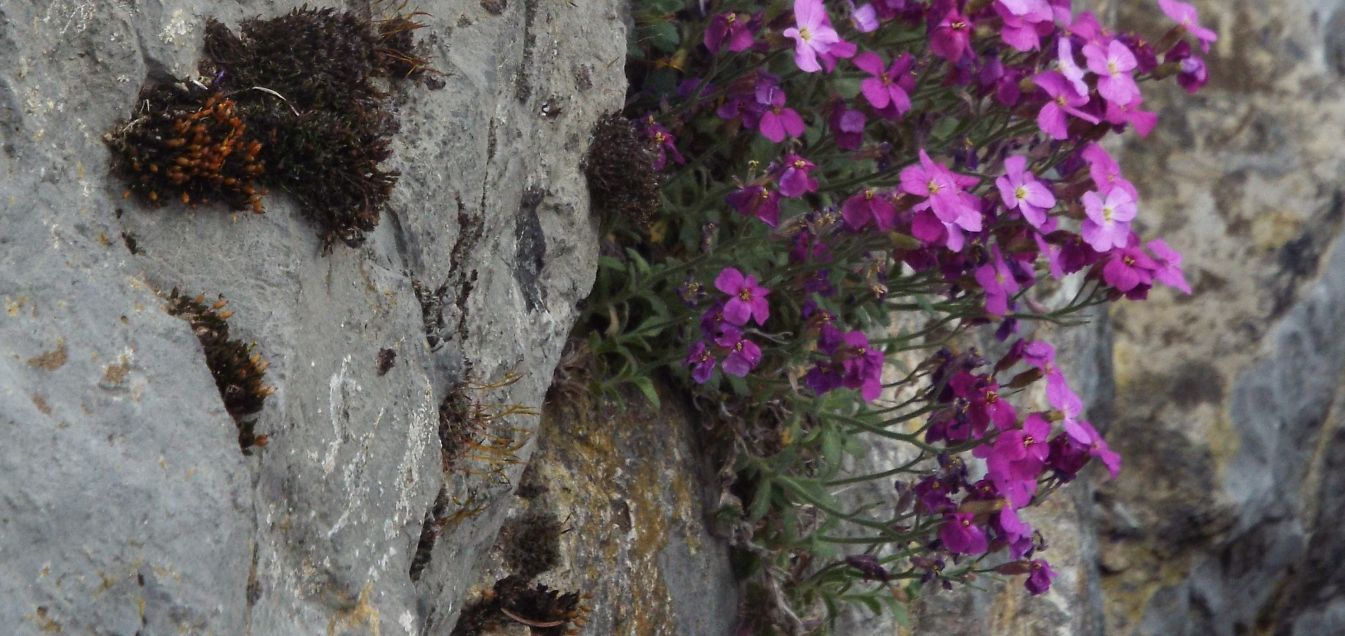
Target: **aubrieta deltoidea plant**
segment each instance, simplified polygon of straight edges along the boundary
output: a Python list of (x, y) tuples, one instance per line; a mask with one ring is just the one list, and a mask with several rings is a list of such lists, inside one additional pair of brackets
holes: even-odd
[[(824, 632), (845, 603), (903, 612), (902, 598), (992, 573), (1020, 576), (1032, 594), (1047, 592), (1053, 577), (1044, 539), (1022, 514), (1097, 458), (1114, 477), (1121, 461), (1090, 422), (1048, 343), (1028, 323), (1075, 324), (1079, 311), (1121, 299), (1142, 300), (1159, 282), (1189, 294), (1179, 255), (1162, 241), (1137, 234), (1138, 196), (1102, 142), (1109, 134), (1148, 136), (1157, 116), (1145, 109), (1140, 83), (1171, 78), (1193, 93), (1207, 81), (1202, 55), (1216, 38), (1186, 2), (1158, 0), (1157, 6), (1174, 24), (1158, 37), (1113, 31), (1066, 0), (875, 0), (862, 4), (834, 1), (638, 0), (627, 68), (632, 84), (627, 114), (642, 127), (662, 176), (662, 207), (652, 224), (611, 222), (587, 321), (590, 349), (607, 387), (631, 382), (656, 401), (650, 375), (664, 369), (683, 382), (713, 429), (733, 476), (719, 520), (727, 522), (745, 592), (744, 633)], [(863, 476), (842, 470), (879, 438), (903, 448), (897, 464)], [(983, 353), (969, 346), (978, 333), (996, 341)], [(865, 484), (882, 484), (880, 499), (856, 495)], [(1045, 403), (1029, 402), (1039, 386)]]
[(193, 206), (219, 200), (233, 208), (262, 212), (260, 184), (292, 194), (303, 214), (316, 223), (328, 247), (337, 239), (355, 247), (375, 225), (399, 175), (381, 165), (392, 156), (390, 142), (399, 125), (376, 78), (431, 82), (433, 73), (414, 51), (417, 12), (374, 21), (356, 14), (303, 6), (277, 18), (243, 20), (238, 35), (216, 20), (207, 21), (200, 79), (155, 81), (143, 87), (130, 121), (119, 125), (104, 138), (114, 152), (114, 170), (130, 181), (129, 191), (156, 205), (178, 201)]

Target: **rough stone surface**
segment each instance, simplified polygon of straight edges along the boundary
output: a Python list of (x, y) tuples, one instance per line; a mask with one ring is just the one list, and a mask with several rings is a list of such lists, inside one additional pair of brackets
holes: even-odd
[[(579, 301), (591, 284), (597, 252), (579, 165), (593, 121), (621, 104), (625, 28), (615, 3), (423, 1), (425, 51), (446, 87), (391, 87), (401, 122), (392, 166), (404, 175), (367, 245), (323, 256), (316, 233), (284, 196), (268, 196), (265, 215), (231, 214), (221, 209), (146, 209), (121, 197), (123, 186), (111, 177), (101, 135), (128, 112), (139, 87), (149, 73), (193, 74), (208, 16), (235, 26), (242, 17), (280, 15), (300, 2), (246, 2), (42, 0), (0, 3), (0, 302), (0, 426), (8, 441), (0, 451), (0, 623), (22, 633), (57, 630), (105, 634), (216, 633), (223, 634), (446, 633), (498, 527), (508, 488), (488, 479), (516, 479), (521, 463), (444, 482), (439, 453), (437, 407), (454, 381), (492, 381), (513, 370), (522, 378), (493, 399), (538, 407)], [(276, 389), (256, 423), (271, 444), (245, 457), (188, 324), (164, 313), (157, 293), (174, 288), (230, 299), (234, 335), (253, 341), (272, 364), (267, 379)], [(425, 517), (442, 487), (451, 498), (472, 499), (485, 510), (445, 531), (418, 583), (408, 575)], [(444, 291), (428, 322), (414, 288)], [(396, 366), (380, 378), (375, 360), (383, 347), (397, 352)], [(496, 425), (531, 430), (537, 419), (520, 416)]]
[[(730, 570), (727, 544), (710, 534), (706, 524), (716, 493), (713, 468), (701, 459), (699, 426), (693, 413), (672, 394), (664, 391), (662, 408), (655, 410), (635, 391), (621, 405), (606, 401), (596, 404), (555, 391), (544, 416), (537, 448), (520, 485), (514, 517), (529, 511), (549, 511), (564, 523), (561, 541), (562, 563), (537, 580), (551, 587), (590, 594), (585, 603), (590, 609), (585, 633), (611, 635), (678, 634), (732, 634), (738, 611), (738, 593)], [(479, 588), (485, 589), (510, 572), (501, 568), (497, 549)]]

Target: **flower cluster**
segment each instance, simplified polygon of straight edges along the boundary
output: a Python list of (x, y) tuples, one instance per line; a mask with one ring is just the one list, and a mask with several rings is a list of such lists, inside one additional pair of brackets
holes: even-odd
[[(1207, 82), (1202, 56), (1217, 38), (1186, 2), (1157, 0), (1173, 26), (1157, 39), (1110, 29), (1089, 12), (1074, 12), (1069, 0), (874, 0), (869, 3), (645, 0), (635, 36), (649, 56), (635, 59), (631, 101), (663, 178), (664, 208), (649, 232), (633, 236), (638, 257), (601, 311), (640, 329), (627, 340), (665, 337), (693, 391), (722, 401), (719, 417), (742, 422), (732, 465), (762, 497), (749, 516), (785, 561), (830, 536), (795, 511), (806, 508), (873, 533), (871, 548), (836, 563), (878, 590), (905, 579), (946, 584), (986, 571), (1025, 575), (1029, 592), (1044, 593), (1055, 575), (1024, 512), (1097, 459), (1114, 478), (1120, 466), (1057, 363), (1054, 347), (1033, 333), (1032, 321), (1055, 321), (1106, 302), (1144, 299), (1158, 283), (1190, 294), (1178, 253), (1160, 239), (1143, 239), (1139, 195), (1100, 140), (1112, 134), (1150, 135), (1158, 121), (1144, 106), (1143, 83), (1172, 77), (1190, 92)], [(911, 443), (916, 459), (871, 476), (838, 477), (845, 460), (865, 434)], [(864, 509), (896, 509), (895, 517), (846, 512), (828, 499), (833, 485), (897, 477), (896, 506), (877, 503)], [(853, 583), (831, 569), (763, 568), (764, 577), (793, 572), (782, 584), (804, 605)], [(979, 327), (990, 327), (997, 339), (995, 364), (958, 345)], [(758, 443), (770, 423), (780, 426), (780, 443)], [(666, 22), (678, 9), (703, 20)], [(1044, 404), (1027, 405), (1033, 387), (1040, 387)]]

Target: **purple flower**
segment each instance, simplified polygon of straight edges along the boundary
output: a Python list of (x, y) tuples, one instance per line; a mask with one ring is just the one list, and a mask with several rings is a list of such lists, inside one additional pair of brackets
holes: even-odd
[(879, 24), (877, 12), (873, 5), (868, 3), (856, 8), (851, 0), (847, 0), (847, 4), (850, 9), (850, 22), (857, 32), (868, 33), (875, 31), (879, 28)]
[(874, 188), (867, 188), (845, 200), (842, 205), (842, 215), (848, 228), (857, 231), (867, 226), (872, 220), (880, 230), (891, 230), (895, 225), (896, 209), (886, 197), (880, 196)]
[(1090, 143), (1081, 151), (1080, 156), (1088, 163), (1090, 176), (1099, 191), (1108, 191), (1114, 187), (1118, 187), (1126, 191), (1130, 196), (1132, 200), (1139, 200), (1138, 192), (1134, 185), (1122, 176), (1120, 166), (1100, 144)]
[(1113, 40), (1104, 48), (1097, 44), (1085, 45), (1083, 52), (1090, 70), (1098, 75), (1098, 92), (1104, 99), (1119, 105), (1128, 104), (1140, 95), (1140, 91), (1131, 73), (1138, 65), (1136, 58), (1127, 46), (1119, 40)]
[(865, 334), (860, 331), (849, 331), (842, 336), (842, 345), (838, 351), (844, 373), (842, 383), (848, 388), (860, 390), (861, 396), (865, 401), (873, 401), (879, 397), (882, 387), (881, 378), (884, 356), (881, 350), (871, 347)]
[(819, 54), (825, 54), (841, 41), (838, 33), (831, 27), (821, 0), (795, 0), (794, 7), (796, 26), (784, 30), (783, 35), (795, 41), (795, 61), (798, 68), (806, 73), (819, 72), (822, 68), (818, 60)]
[(1137, 210), (1135, 202), (1128, 192), (1121, 188), (1113, 188), (1103, 196), (1095, 191), (1086, 192), (1082, 198), (1087, 218), (1083, 221), (1081, 232), (1084, 241), (1098, 252), (1104, 252), (1117, 247), (1123, 247), (1127, 242), (1130, 232), (1130, 222), (1135, 218)]
[(917, 498), (917, 509), (923, 513), (937, 513), (953, 511), (956, 507), (949, 496), (956, 491), (956, 487), (951, 487), (938, 475), (930, 475), (917, 483), (913, 490)]
[(812, 177), (810, 173), (816, 167), (814, 163), (794, 153), (789, 153), (782, 158), (778, 172), (779, 191), (784, 197), (797, 198), (806, 193), (816, 191), (819, 186), (817, 180)]
[(1004, 161), (1006, 175), (998, 178), (995, 182), (1005, 207), (1019, 211), (1032, 227), (1040, 229), (1047, 218), (1047, 211), (1055, 206), (1056, 200), (1050, 188), (1036, 179), (1034, 175), (1027, 171), (1027, 158), (1022, 156), (1011, 156)]
[(996, 519), (1002, 538), (1009, 544), (1011, 557), (1015, 559), (1022, 558), (1032, 547), (1032, 529), (1030, 525), (1022, 521), (1013, 506), (1006, 506), (1000, 510)]
[(786, 99), (785, 93), (771, 82), (764, 82), (756, 87), (756, 100), (763, 109), (758, 125), (759, 133), (776, 144), (782, 142), (786, 136), (796, 137), (802, 134), (805, 129), (805, 125), (802, 119), (794, 109), (785, 107)]
[(1009, 298), (1020, 291), (1020, 286), (1006, 263), (997, 245), (992, 247), (993, 261), (977, 268), (974, 275), (975, 279), (985, 292), (985, 308), (988, 313), (1002, 318), (1008, 310)]
[(1118, 105), (1113, 102), (1107, 102), (1104, 120), (1110, 123), (1118, 125), (1129, 125), (1133, 126), (1137, 134), (1142, 138), (1147, 136), (1157, 124), (1157, 113), (1143, 110), (1140, 107), (1143, 102), (1143, 97), (1137, 94), (1132, 101), (1124, 105)]
[(1029, 565), (1029, 576), (1025, 583), (1025, 587), (1031, 594), (1036, 595), (1042, 594), (1048, 590), (1055, 575), (1048, 562), (1044, 560), (1033, 560)]
[(1160, 282), (1188, 294), (1193, 293), (1184, 276), (1181, 269), (1182, 258), (1181, 254), (1171, 248), (1163, 241), (1158, 238), (1149, 242), (1146, 246), (1155, 258), (1156, 269), (1153, 277)]
[(1180, 26), (1197, 38), (1202, 45), (1202, 49), (1205, 53), (1209, 52), (1211, 43), (1217, 41), (1217, 34), (1213, 31), (1199, 25), (1198, 11), (1190, 4), (1173, 0), (1158, 0), (1161, 9), (1166, 15)]
[(1021, 52), (1039, 49), (1041, 36), (1049, 34), (1053, 26), (1051, 22), (1054, 14), (1046, 0), (998, 0), (993, 8), (1002, 20), (1001, 37), (1006, 44)]
[(1113, 252), (1103, 267), (1102, 275), (1105, 282), (1121, 292), (1128, 292), (1142, 285), (1152, 285), (1153, 273), (1158, 267), (1154, 261), (1136, 245), (1127, 245)]
[(759, 364), (762, 357), (762, 353), (758, 345), (744, 337), (740, 331), (733, 327), (725, 326), (715, 343), (729, 352), (722, 363), (724, 373), (738, 377), (744, 377)]
[(753, 43), (753, 35), (749, 28), (750, 16), (730, 11), (718, 14), (712, 17), (704, 35), (704, 44), (711, 53), (718, 54), (726, 41), (731, 52), (741, 52), (751, 47)]
[(725, 197), (725, 202), (739, 213), (750, 216), (754, 216), (772, 228), (778, 226), (779, 216), (779, 194), (759, 184), (754, 184), (736, 190)]
[(669, 158), (679, 164), (684, 164), (685, 160), (676, 147), (675, 138), (669, 130), (655, 121), (653, 115), (647, 115), (645, 122), (645, 133), (653, 143), (657, 152), (654, 162), (654, 170), (659, 171), (665, 167)]
[(769, 316), (769, 307), (766, 297), (769, 293), (767, 289), (758, 285), (754, 276), (744, 274), (736, 268), (727, 267), (720, 272), (715, 281), (716, 288), (730, 297), (724, 306), (724, 316), (726, 321), (734, 325), (744, 325), (752, 318), (760, 325), (764, 325)]
[(945, 515), (945, 522), (940, 529), (939, 537), (945, 547), (951, 552), (957, 554), (982, 554), (988, 549), (988, 543), (985, 531), (975, 524), (973, 515), (969, 513), (952, 513)]
[(1062, 372), (1056, 368), (1049, 368), (1046, 372), (1046, 378), (1047, 382), (1046, 393), (1048, 404), (1065, 415), (1067, 422), (1066, 431), (1072, 430), (1067, 423), (1080, 413), (1083, 407), (1082, 399), (1072, 390)]
[(904, 192), (926, 199), (926, 203), (940, 221), (957, 226), (964, 230), (978, 232), (982, 228), (980, 211), (967, 204), (962, 196), (964, 187), (972, 186), (980, 182), (974, 178), (965, 178), (934, 162), (922, 147), (919, 151), (919, 164), (905, 167), (900, 174), (901, 188)]
[(865, 580), (874, 580), (886, 582), (890, 579), (890, 574), (886, 568), (884, 568), (875, 556), (867, 554), (845, 556), (844, 562), (858, 570)]
[(697, 341), (691, 348), (685, 362), (692, 370), (692, 378), (698, 384), (703, 384), (709, 380), (715, 369), (717, 361), (704, 341)]
[(955, 8), (948, 11), (933, 27), (929, 43), (929, 50), (955, 64), (970, 50), (970, 38), (972, 27), (970, 20)]
[(1077, 64), (1070, 39), (1062, 36), (1057, 43), (1057, 57), (1059, 72), (1071, 84), (1076, 94), (1088, 96), (1089, 90), (1088, 86), (1084, 79), (1087, 72)]
[(1190, 46), (1186, 41), (1181, 41), (1166, 54), (1164, 59), (1166, 63), (1178, 62), (1179, 72), (1177, 79), (1178, 84), (1190, 93), (1194, 94), (1208, 82), (1207, 70), (1204, 61), (1191, 53)]
[(848, 108), (844, 101), (838, 100), (832, 110), (829, 119), (830, 128), (838, 148), (845, 150), (856, 150), (862, 145), (864, 128), (866, 123), (866, 115), (861, 111)]
[(1100, 119), (1080, 109), (1089, 103), (1089, 96), (1076, 92), (1073, 85), (1060, 73), (1048, 71), (1038, 74), (1033, 80), (1050, 98), (1040, 111), (1037, 118), (1037, 123), (1041, 130), (1057, 140), (1065, 140), (1068, 136), (1066, 113), (1093, 124), (1099, 123)]
[(881, 59), (874, 53), (866, 52), (856, 56), (853, 60), (854, 65), (872, 76), (861, 81), (861, 91), (865, 98), (874, 108), (881, 109), (892, 107), (899, 114), (903, 114), (911, 109), (911, 101), (907, 92), (913, 88), (909, 73), (915, 59), (907, 52), (893, 61), (890, 67), (885, 67)]

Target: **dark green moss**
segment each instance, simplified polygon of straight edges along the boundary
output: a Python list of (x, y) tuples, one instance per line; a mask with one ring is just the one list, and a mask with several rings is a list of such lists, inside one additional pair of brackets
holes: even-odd
[(659, 202), (659, 179), (653, 168), (654, 154), (647, 140), (641, 138), (633, 122), (616, 112), (602, 117), (595, 126), (592, 142), (585, 159), (585, 170), (593, 209), (605, 218), (636, 227), (646, 227), (657, 213)]
[(508, 522), (502, 534), (503, 541), (503, 556), (506, 567), (512, 572), (528, 579), (532, 579), (556, 566), (560, 561), (560, 537), (562, 527), (555, 515), (548, 512), (530, 512)]
[(211, 372), (226, 408), (238, 426), (240, 445), (245, 451), (254, 446), (265, 446), (267, 437), (255, 434), (253, 415), (262, 409), (265, 399), (274, 392), (274, 388), (264, 383), (265, 371), (270, 365), (255, 349), (255, 343), (248, 344), (230, 337), (227, 320), (233, 313), (224, 309), (228, 304), (222, 297), (207, 306), (204, 295), (193, 298), (182, 295), (175, 288), (168, 299), (167, 312), (188, 321), (204, 350), (207, 365)]
[(561, 636), (568, 633), (575, 633), (583, 625), (587, 611), (578, 593), (562, 593), (539, 583), (531, 587), (529, 579), (516, 575), (512, 575), (496, 582), (492, 590), (464, 608), (453, 631), (453, 636), (473, 636), (492, 632), (509, 623), (527, 625), (532, 636)]
[(389, 143), (399, 124), (385, 103), (387, 95), (375, 83), (378, 78), (429, 81), (434, 73), (415, 52), (416, 13), (373, 21), (350, 12), (302, 7), (277, 18), (243, 20), (237, 34), (218, 21), (207, 22), (203, 58), (199, 66), (203, 81), (154, 83), (143, 89), (131, 121), (108, 134), (107, 141), (114, 150), (114, 168), (131, 182), (131, 190), (155, 205), (174, 198), (193, 205), (220, 198), (233, 207), (261, 211), (259, 183), (292, 194), (328, 245), (338, 239), (355, 247), (375, 225), (400, 175), (382, 166), (393, 154)]

